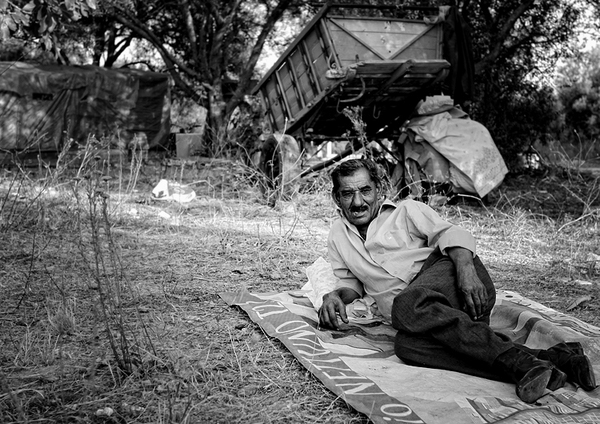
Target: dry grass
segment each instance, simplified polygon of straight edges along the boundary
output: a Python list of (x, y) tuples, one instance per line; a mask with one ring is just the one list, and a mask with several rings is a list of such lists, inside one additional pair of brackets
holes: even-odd
[[(245, 287), (252, 291), (280, 291), (300, 288), (305, 282), (304, 268), (326, 253), (326, 236), (334, 213), (324, 176), (303, 188), (292, 202), (281, 202), (274, 208), (264, 206), (256, 178), (242, 166), (221, 161), (186, 170), (171, 169), (168, 178), (194, 183), (199, 198), (186, 205), (151, 200), (151, 189), (161, 176), (160, 166), (151, 163), (138, 171), (111, 169), (114, 180), (100, 180), (101, 187), (90, 185), (92, 180), (74, 180), (78, 167), (3, 170), (0, 185), (0, 294), (3, 306), (0, 316), (0, 422), (23, 422), (284, 423), (364, 423), (368, 421), (327, 390), (289, 354), (279, 342), (268, 337), (239, 310), (227, 306), (217, 294)], [(528, 185), (540, 178), (502, 185), (486, 207), (462, 205), (441, 208), (441, 214), (473, 231), (480, 243), (480, 253), (500, 288), (515, 290), (562, 311), (578, 296), (594, 296), (569, 312), (594, 324), (600, 324), (598, 288), (600, 265), (588, 259), (598, 253), (598, 214), (598, 200), (592, 193), (564, 194), (572, 208), (555, 214), (527, 207), (540, 193)], [(101, 190), (109, 195), (103, 216), (103, 197), (96, 197), (98, 210), (91, 211), (88, 194)], [(100, 160), (87, 164), (107, 173)], [(581, 187), (569, 183), (571, 193)], [(569, 181), (556, 177), (558, 186)]]

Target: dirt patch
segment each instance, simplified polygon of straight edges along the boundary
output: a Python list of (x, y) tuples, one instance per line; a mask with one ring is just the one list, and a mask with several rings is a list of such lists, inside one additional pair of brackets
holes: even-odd
[[(182, 170), (177, 167), (165, 170), (159, 164), (144, 167), (130, 190), (134, 174), (110, 170), (113, 180), (104, 180), (90, 192), (85, 179), (75, 182), (72, 169), (52, 181), (31, 173), (25, 179), (14, 170), (4, 171), (1, 185), (0, 292), (4, 304), (0, 317), (0, 368), (0, 416), (3, 422), (204, 422), (367, 423), (367, 419), (339, 400), (298, 363), (278, 341), (269, 338), (238, 309), (228, 307), (217, 294), (245, 287), (252, 292), (296, 290), (306, 282), (304, 269), (325, 253), (328, 228), (335, 216), (325, 177), (316, 177), (290, 201), (279, 201), (274, 209), (264, 203), (259, 179), (241, 165), (222, 162)], [(455, 205), (440, 208), (440, 214), (472, 231), (479, 241), (479, 253), (500, 288), (513, 290), (564, 312), (580, 299), (585, 299), (567, 312), (594, 324), (600, 324), (598, 289), (600, 265), (592, 259), (598, 252), (598, 214), (591, 213), (598, 205), (596, 179), (557, 173), (537, 176), (531, 175), (510, 176), (489, 198), (486, 206)], [(188, 204), (154, 201), (149, 194), (156, 181), (163, 176), (193, 184), (198, 196)], [(102, 213), (103, 193), (109, 197), (106, 219)], [(119, 361), (130, 364), (126, 370)]]

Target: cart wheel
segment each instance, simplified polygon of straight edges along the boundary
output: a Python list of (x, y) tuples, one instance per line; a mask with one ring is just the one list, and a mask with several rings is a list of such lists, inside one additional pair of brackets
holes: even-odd
[(261, 149), (260, 168), (266, 177), (266, 183), (263, 188), (263, 192), (266, 196), (270, 206), (274, 206), (278, 198), (279, 199), (289, 200), (295, 191), (300, 171), (299, 163), (300, 153), (298, 144), (295, 139), (291, 136), (283, 134), (271, 134), (264, 142)]

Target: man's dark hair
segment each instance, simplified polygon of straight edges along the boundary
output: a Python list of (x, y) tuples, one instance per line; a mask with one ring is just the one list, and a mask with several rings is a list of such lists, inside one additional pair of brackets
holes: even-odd
[(331, 177), (333, 185), (332, 190), (332, 195), (335, 196), (340, 186), (340, 178), (352, 175), (357, 171), (361, 169), (366, 169), (378, 188), (382, 186), (382, 181), (378, 171), (377, 165), (372, 160), (360, 158), (362, 159), (351, 159), (341, 163), (331, 172)]

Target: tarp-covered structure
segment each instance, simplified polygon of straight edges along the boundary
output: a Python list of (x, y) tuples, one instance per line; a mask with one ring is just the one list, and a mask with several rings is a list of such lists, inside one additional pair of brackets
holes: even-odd
[[(404, 165), (400, 172), (403, 173), (404, 181), (413, 197), (422, 198), (424, 194), (438, 186), (448, 185), (452, 194), (471, 194), (482, 198), (501, 184), (508, 171), (507, 167), (488, 130), (480, 123), (470, 119), (467, 113), (453, 105), (453, 100), (447, 96), (435, 96), (427, 99), (419, 107), (416, 115), (405, 123), (405, 131), (399, 141), (402, 145)], [(436, 104), (441, 101), (447, 104)]]
[(150, 147), (167, 144), (170, 130), (170, 96), (169, 77), (165, 74), (128, 69), (112, 69), (90, 66), (39, 65), (20, 62), (0, 62), (0, 149), (9, 150), (35, 149), (41, 151), (56, 151), (61, 149), (69, 138), (83, 144), (90, 136), (118, 138), (127, 143), (136, 136), (145, 136)]

